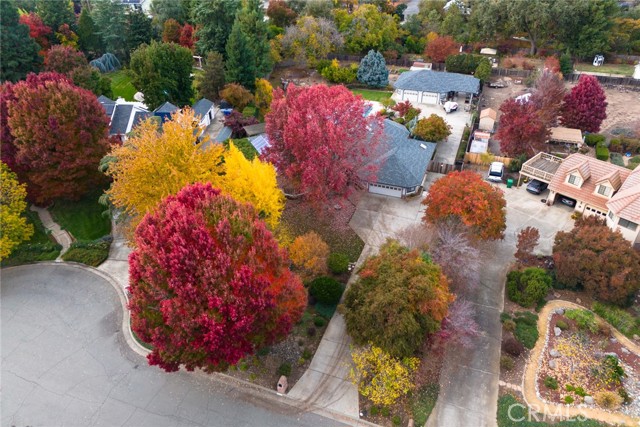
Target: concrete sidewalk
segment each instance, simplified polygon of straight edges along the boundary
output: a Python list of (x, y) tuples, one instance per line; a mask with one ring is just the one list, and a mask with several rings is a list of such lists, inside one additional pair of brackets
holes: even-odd
[(30, 210), (36, 212), (38, 215), (45, 228), (50, 231), (53, 237), (62, 247), (62, 249), (56, 261), (61, 263), (63, 254), (68, 251), (69, 248), (74, 239), (68, 231), (62, 229), (53, 219), (50, 213), (46, 208), (38, 207), (34, 205), (31, 205)]
[(112, 221), (112, 233), (113, 241), (111, 245), (109, 255), (106, 261), (101, 264), (97, 269), (108, 274), (115, 279), (125, 292), (129, 284), (129, 269), (128, 258), (132, 250), (127, 244), (127, 242), (124, 236), (123, 227), (115, 221)]

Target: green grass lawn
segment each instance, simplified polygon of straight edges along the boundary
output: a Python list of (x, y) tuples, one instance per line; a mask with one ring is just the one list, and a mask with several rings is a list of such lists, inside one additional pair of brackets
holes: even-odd
[(390, 98), (393, 92), (387, 91), (376, 90), (364, 89), (351, 89), (352, 92), (357, 95), (361, 95), (365, 100), (380, 102)]
[(617, 74), (628, 76), (632, 76), (634, 71), (634, 66), (626, 64), (605, 64), (601, 66), (596, 67), (591, 64), (587, 63), (575, 63), (575, 69), (579, 71), (596, 72), (600, 73)]
[(103, 190), (99, 190), (88, 195), (78, 201), (57, 200), (54, 205), (50, 210), (53, 218), (62, 228), (70, 232), (76, 240), (94, 240), (109, 234), (111, 230), (111, 223), (109, 218), (102, 215), (106, 208), (98, 203), (98, 199)]
[(133, 87), (132, 80), (125, 70), (119, 70), (110, 73), (106, 73), (105, 76), (111, 78), (111, 87), (113, 94), (114, 98), (122, 97), (127, 101), (134, 101), (133, 95), (138, 91)]

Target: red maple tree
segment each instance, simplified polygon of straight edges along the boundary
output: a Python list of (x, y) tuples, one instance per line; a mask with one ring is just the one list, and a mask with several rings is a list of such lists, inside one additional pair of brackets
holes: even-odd
[(425, 50), (425, 54), (433, 61), (439, 63), (443, 63), (449, 55), (453, 55), (459, 52), (460, 45), (451, 37), (449, 36), (440, 37), (440, 36), (429, 42)]
[(561, 122), (563, 126), (567, 127), (580, 129), (587, 132), (596, 133), (599, 131), (602, 123), (607, 116), (606, 111), (607, 103), (605, 94), (596, 77), (583, 74), (580, 78), (577, 85), (565, 96), (562, 111)]
[(372, 115), (364, 117), (365, 106), (363, 99), (355, 95), (342, 85), (329, 87), (324, 85), (318, 85), (310, 87), (297, 87), (290, 84), (286, 94), (279, 88), (274, 91), (270, 112), (266, 117), (266, 130), (271, 146), (265, 151), (265, 158), (274, 164), (280, 173), (284, 175), (299, 193), (304, 194), (309, 200), (323, 202), (335, 197), (345, 197), (362, 179), (371, 179), (375, 173), (375, 167), (371, 163), (371, 153), (375, 153), (380, 141), (383, 127), (382, 118)]
[(54, 45), (47, 53), (45, 59), (45, 70), (62, 74), (67, 75), (76, 68), (81, 67), (88, 67), (88, 62), (83, 53), (69, 46), (59, 45)]
[(188, 370), (202, 368), (208, 372), (224, 370), (246, 356), (285, 337), (300, 318), (307, 303), (305, 290), (299, 278), (289, 270), (289, 259), (251, 205), (239, 203), (207, 184), (196, 183), (163, 200), (154, 212), (146, 215), (135, 231), (136, 250), (130, 256), (130, 280), (132, 328), (141, 339), (153, 345), (155, 350), (147, 357), (151, 365), (158, 365), (166, 371), (177, 371), (182, 364)]
[(423, 221), (429, 223), (437, 223), (441, 221), (456, 218), (473, 230), (472, 234), (482, 239), (503, 239), (506, 226), (506, 202), (501, 190), (490, 185), (478, 174), (472, 171), (464, 171), (460, 172), (454, 171), (439, 179), (433, 183), (426, 198), (422, 202), (426, 207)]
[(8, 102), (8, 125), (16, 147), (15, 158), (18, 167), (25, 170), (23, 176), (27, 183), (30, 197), (38, 203), (42, 203), (58, 198), (77, 199), (103, 181), (104, 177), (97, 169), (100, 159), (107, 153), (109, 146), (107, 131), (108, 120), (102, 107), (92, 93), (73, 85), (65, 76), (55, 73), (28, 74), (26, 80), (14, 84), (12, 90), (15, 97)]
[(13, 90), (13, 83), (6, 81), (0, 85), (0, 155), (1, 161), (8, 165), (11, 170), (16, 173), (22, 182), (22, 176), (18, 173), (18, 169), (16, 161), (16, 152), (17, 150), (14, 143), (14, 138), (8, 124), (8, 104), (15, 100), (15, 96)]
[(500, 151), (510, 157), (516, 157), (523, 154), (532, 156), (544, 150), (544, 144), (548, 137), (549, 131), (539, 114), (536, 103), (530, 101), (520, 101), (513, 99), (508, 99), (499, 107), (502, 114), (500, 121), (500, 125), (494, 137), (500, 141)]
[(179, 44), (189, 49), (193, 50), (194, 44), (194, 29), (191, 25), (187, 23), (182, 27), (180, 31)]
[(561, 74), (545, 69), (540, 74), (535, 83), (535, 88), (530, 99), (537, 109), (537, 114), (544, 127), (549, 128), (557, 125), (558, 119), (566, 91)]
[(34, 12), (30, 12), (29, 14), (24, 14), (20, 16), (20, 23), (27, 25), (30, 31), (30, 35), (42, 48), (39, 54), (44, 55), (47, 50), (50, 46), (50, 42), (49, 37), (52, 33), (52, 29), (43, 22), (39, 15)]

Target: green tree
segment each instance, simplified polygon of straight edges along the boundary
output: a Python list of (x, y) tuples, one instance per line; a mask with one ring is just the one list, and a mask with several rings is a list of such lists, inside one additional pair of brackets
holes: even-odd
[(249, 43), (247, 38), (242, 30), (239, 19), (236, 20), (228, 40), (226, 47), (227, 58), (225, 64), (225, 80), (230, 83), (238, 83), (243, 86), (252, 90), (255, 86), (256, 73), (255, 62), (255, 54)]
[(466, 31), (466, 22), (464, 18), (462, 13), (459, 8), (456, 4), (452, 4), (448, 9), (445, 15), (445, 17), (440, 26), (440, 30), (441, 34), (450, 36), (459, 41), (464, 41), (460, 40)]
[(237, 19), (239, 20), (241, 29), (246, 37), (255, 57), (255, 67), (257, 76), (263, 77), (269, 74), (273, 68), (273, 64), (270, 52), (270, 46), (268, 38), (268, 26), (264, 14), (261, 0), (245, 0), (244, 6), (240, 11)]
[(206, 54), (211, 51), (215, 51), (226, 56), (226, 52), (225, 48), (233, 26), (235, 17), (239, 7), (239, 0), (198, 0), (193, 12), (195, 21), (197, 25), (196, 35), (198, 39), (196, 43), (196, 48), (200, 54)]
[(173, 43), (159, 43), (154, 41), (149, 45), (143, 45), (133, 52), (131, 56), (130, 68), (133, 74), (133, 85), (144, 94), (145, 103), (153, 110), (167, 100), (181, 107), (190, 104), (193, 93), (191, 72), (192, 68), (192, 54), (190, 50)]
[(29, 27), (19, 22), (19, 18), (16, 6), (11, 0), (7, 1), (0, 1), (0, 23), (2, 54), (2, 58), (0, 62), (0, 81), (8, 80), (14, 82), (25, 78), (27, 73), (37, 71), (43, 60), (38, 53), (41, 48), (36, 41), (29, 36)]
[(25, 185), (19, 183), (17, 177), (4, 162), (0, 162), (0, 176), (2, 184), (0, 188), (0, 260), (5, 259), (18, 244), (31, 238), (33, 234), (33, 226), (27, 222), (23, 214), (27, 206), (25, 199), (27, 195)]
[(447, 124), (443, 118), (435, 114), (431, 114), (428, 118), (423, 118), (418, 121), (413, 131), (415, 136), (422, 140), (436, 142), (441, 141), (448, 137), (451, 133), (451, 126)]
[(449, 291), (447, 280), (439, 268), (416, 250), (411, 251), (394, 240), (388, 240), (380, 249), (379, 254), (366, 260), (359, 272), (359, 278), (347, 291), (344, 301), (344, 314), (347, 330), (357, 344), (363, 345), (370, 343), (380, 348), (394, 357), (411, 357), (421, 345), (427, 335), (437, 332), (440, 328), (440, 322), (446, 317), (449, 305), (455, 298)]
[(97, 33), (97, 29), (88, 8), (83, 8), (79, 18), (78, 27), (79, 45), (81, 50), (90, 58), (94, 58), (100, 56), (103, 52), (102, 37)]
[(296, 25), (287, 27), (286, 31), (281, 41), (283, 52), (287, 57), (291, 57), (301, 62), (306, 62), (309, 66), (314, 67), (318, 60), (325, 59), (329, 53), (341, 48), (344, 42), (334, 22), (321, 18), (316, 18), (309, 16), (303, 16), (298, 21)]
[(393, 45), (400, 35), (397, 18), (385, 13), (380, 12), (374, 5), (366, 4), (361, 5), (353, 12), (351, 21), (346, 29), (345, 36), (345, 45), (348, 50), (355, 53), (363, 52), (372, 49), (380, 51), (384, 51), (388, 49)]
[(121, 60), (127, 60), (129, 56), (127, 49), (127, 17), (125, 13), (125, 8), (119, 3), (108, 0), (95, 0), (93, 3), (92, 17), (96, 26), (98, 29), (98, 33), (102, 40), (105, 50), (113, 54)]
[(308, 0), (305, 7), (303, 11), (303, 15), (312, 16), (316, 18), (323, 18), (333, 20), (333, 16), (334, 12), (332, 2), (325, 0)]
[(151, 13), (158, 28), (161, 28), (165, 21), (169, 19), (174, 19), (180, 23), (184, 23), (188, 21), (189, 13), (185, 5), (184, 1), (174, 0), (153, 0), (151, 4)]
[(220, 90), (224, 87), (225, 83), (224, 60), (222, 55), (218, 52), (212, 51), (207, 56), (203, 68), (203, 72), (196, 77), (196, 86), (200, 97), (209, 99), (214, 101), (220, 99)]
[(139, 10), (138, 11), (127, 13), (127, 31), (126, 38), (128, 51), (130, 52), (134, 50), (142, 44), (149, 44), (153, 38), (154, 32), (152, 22), (143, 11)]
[(479, 79), (486, 83), (490, 80), (492, 68), (491, 64), (489, 60), (484, 57), (480, 62), (475, 71), (474, 76)]
[(388, 76), (389, 74), (384, 57), (378, 52), (370, 50), (366, 56), (361, 60), (357, 74), (357, 79), (362, 83), (375, 87), (386, 87), (388, 84)]
[(560, 56), (559, 60), (560, 68), (560, 72), (564, 75), (562, 76), (567, 76), (573, 73), (574, 68), (572, 59), (570, 54), (568, 53), (564, 53), (564, 54)]
[(552, 279), (544, 269), (534, 267), (528, 268), (521, 271), (511, 271), (508, 275), (506, 288), (509, 299), (526, 308), (531, 307), (541, 301), (543, 301), (552, 285)]
[[(67, 23), (71, 29), (75, 31), (76, 25), (76, 17), (73, 8), (73, 4), (71, 0), (38, 0), (36, 4), (36, 11), (43, 21), (45, 25), (49, 26), (54, 32), (59, 31), (60, 26)], [(52, 42), (56, 41), (53, 33), (51, 36)]]

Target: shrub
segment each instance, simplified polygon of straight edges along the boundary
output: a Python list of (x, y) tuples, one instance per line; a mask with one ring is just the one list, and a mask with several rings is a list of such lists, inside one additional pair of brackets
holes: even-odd
[(607, 354), (597, 367), (592, 368), (592, 375), (605, 383), (620, 385), (625, 374), (623, 369), (620, 365), (617, 357)]
[(545, 298), (552, 284), (552, 280), (545, 270), (538, 268), (528, 268), (522, 271), (513, 271), (508, 274), (507, 279), (507, 292), (509, 299), (524, 307), (530, 307), (534, 305)]
[(111, 236), (105, 236), (105, 237), (92, 241), (79, 241), (72, 243), (69, 249), (61, 258), (65, 261), (76, 262), (95, 267), (99, 266), (102, 263), (108, 258), (110, 245), (112, 240)]
[(339, 301), (343, 291), (343, 285), (338, 281), (329, 277), (320, 277), (313, 280), (310, 285), (310, 293), (318, 302), (328, 304), (335, 304)]
[(326, 324), (326, 320), (322, 317), (318, 317), (320, 316), (314, 318), (314, 325), (317, 327), (322, 327)]
[(640, 335), (640, 319), (635, 317), (628, 312), (620, 308), (610, 305), (604, 304), (599, 302), (595, 302), (592, 307), (593, 312), (594, 312), (600, 316), (626, 336), (631, 338), (635, 334)]
[(515, 363), (513, 359), (511, 357), (503, 355), (500, 359), (500, 367), (505, 370), (509, 371), (514, 368)]
[(341, 83), (348, 84), (353, 82), (356, 80), (358, 68), (358, 65), (354, 64), (345, 67), (341, 67), (338, 61), (334, 59), (329, 66), (322, 70), (321, 75), (331, 83)]
[(583, 387), (575, 387), (574, 392), (577, 395), (581, 397), (585, 397), (587, 394)]
[(610, 152), (610, 162), (618, 166), (624, 167), (625, 165), (623, 160), (623, 156), (621, 154), (614, 152)]
[(398, 415), (394, 415), (392, 418), (392, 422), (394, 426), (400, 426), (402, 422), (402, 420), (400, 416)]
[(568, 329), (569, 327), (569, 325), (563, 320), (558, 320), (556, 323), (556, 327), (557, 327), (563, 331)]
[(290, 376), (291, 372), (291, 368), (292, 369), (290, 364), (285, 362), (286, 363), (283, 363), (278, 367), (277, 372), (278, 375), (283, 375), (287, 377)]
[(523, 344), (513, 337), (510, 337), (503, 341), (502, 346), (502, 350), (508, 354), (512, 356), (517, 357), (524, 352), (525, 348), (524, 348)]
[(503, 326), (505, 330), (511, 332), (515, 331), (516, 325), (515, 321), (511, 320), (512, 319), (508, 319), (503, 322)]
[(336, 305), (334, 304), (326, 304), (318, 302), (315, 306), (316, 313), (320, 315), (326, 319), (331, 319), (336, 309)]
[(596, 157), (598, 160), (607, 161), (609, 158), (609, 154), (610, 156), (609, 150), (606, 146), (602, 145), (597, 145), (596, 148)]
[(600, 391), (593, 396), (596, 403), (600, 406), (605, 409), (611, 410), (615, 410), (620, 407), (624, 400), (620, 395), (614, 392), (610, 391)]
[(388, 407), (383, 407), (382, 406), (381, 411), (382, 416), (387, 417), (388, 417), (390, 412)]
[(455, 73), (470, 74), (474, 73), (478, 66), (485, 58), (480, 55), (470, 54), (460, 54), (456, 55), (451, 55), (446, 58), (445, 62), (447, 71)]
[(565, 310), (565, 316), (570, 319), (575, 321), (578, 327), (583, 330), (588, 330), (593, 333), (597, 332), (598, 328), (598, 323), (595, 318), (594, 313), (588, 310), (575, 309)]
[(567, 395), (566, 397), (565, 395), (564, 402), (567, 404), (571, 404), (573, 403), (575, 399), (571, 396)]
[(606, 138), (604, 135), (592, 133), (590, 133), (585, 135), (584, 140), (587, 145), (593, 147), (598, 145), (598, 144), (602, 145), (606, 140)]
[(516, 324), (515, 336), (517, 340), (521, 342), (526, 348), (531, 349), (534, 347), (539, 335), (538, 336), (537, 322), (538, 316), (532, 313), (527, 312), (523, 312), (517, 314), (514, 320)]
[(302, 279), (307, 281), (313, 278), (327, 273), (327, 258), (329, 254), (329, 247), (323, 239), (315, 231), (311, 231), (303, 235), (297, 237), (289, 247), (289, 252), (291, 261), (298, 270)]
[(548, 376), (544, 379), (544, 383), (545, 387), (546, 387), (553, 390), (557, 390), (558, 388), (558, 383), (556, 378), (549, 376)]
[(378, 407), (374, 405), (374, 406), (371, 407), (370, 412), (371, 416), (375, 417), (376, 415), (377, 417), (380, 411)]
[(306, 348), (305, 348), (302, 355), (303, 358), (308, 360), (312, 358), (313, 356), (313, 354), (310, 349)]
[(328, 258), (327, 263), (328, 261), (328, 266), (331, 272), (335, 274), (339, 274), (346, 273), (349, 267), (349, 259), (347, 255), (342, 253), (331, 253)]
[(631, 403), (633, 399), (631, 397), (627, 391), (624, 387), (620, 387), (618, 390), (618, 395), (623, 399), (623, 403), (626, 404), (627, 404)]
[(522, 67), (524, 70), (528, 70), (530, 71), (535, 69), (535, 64), (532, 63), (526, 60), (525, 59), (522, 63)]
[(610, 140), (609, 147), (610, 152), (612, 152), (621, 153), (623, 149), (621, 140), (618, 138), (614, 138)]
[(570, 384), (566, 384), (565, 389), (567, 391), (571, 392), (575, 390), (574, 386)]
[(259, 356), (266, 356), (268, 355), (270, 351), (270, 347), (265, 347), (261, 348), (255, 353)]
[(310, 338), (311, 337), (315, 336), (316, 332), (316, 329), (313, 327), (308, 327), (307, 330), (307, 334)]

